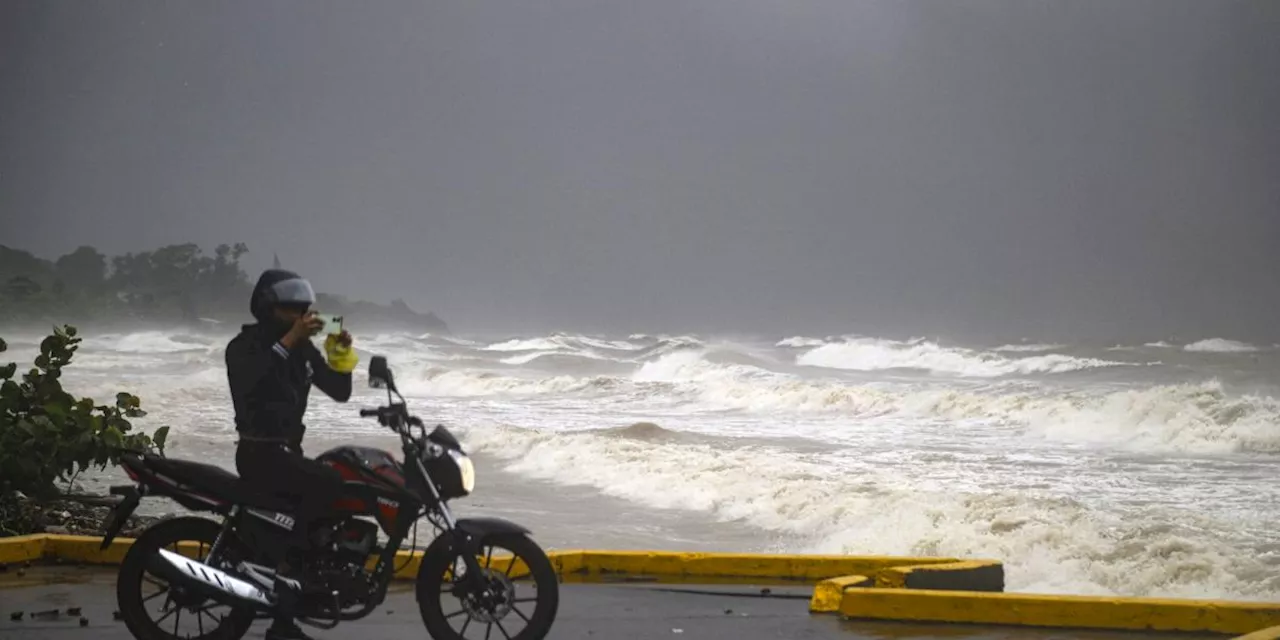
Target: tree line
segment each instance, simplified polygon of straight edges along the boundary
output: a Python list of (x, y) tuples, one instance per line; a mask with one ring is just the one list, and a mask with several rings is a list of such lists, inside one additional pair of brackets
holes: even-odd
[[(120, 320), (198, 323), (210, 321), (232, 322), (246, 318), (252, 283), (239, 261), (249, 251), (245, 243), (219, 244), (209, 256), (195, 243), (166, 245), (153, 250), (108, 257), (93, 246), (82, 246), (52, 261), (15, 248), (0, 245), (0, 322), (38, 321), (59, 324), (70, 320), (85, 323)], [(332, 313), (347, 314), (369, 326), (401, 326), (433, 331), (447, 331), (444, 323), (432, 313), (420, 314), (398, 299), (387, 305), (348, 300), (338, 295), (317, 293), (318, 307)]]

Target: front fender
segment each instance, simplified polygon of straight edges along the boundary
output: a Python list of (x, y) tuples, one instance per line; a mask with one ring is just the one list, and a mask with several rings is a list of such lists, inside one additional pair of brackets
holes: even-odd
[(531, 531), (523, 526), (501, 518), (482, 517), (457, 520), (451, 536), (456, 549), (461, 549), (467, 559), (468, 566), (478, 570), (478, 565), (474, 565), (476, 556), (481, 555), (484, 539), (490, 536), (501, 535), (526, 535)]
[(491, 517), (472, 518), (460, 519), (456, 521), (456, 528), (475, 540), (489, 535), (498, 534), (516, 534), (520, 535), (532, 533), (529, 529), (510, 521), (501, 518)]

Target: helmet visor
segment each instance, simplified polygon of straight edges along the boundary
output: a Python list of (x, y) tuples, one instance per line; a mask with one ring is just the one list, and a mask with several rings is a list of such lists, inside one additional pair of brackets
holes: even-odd
[(308, 306), (315, 303), (315, 294), (309, 282), (301, 278), (294, 278), (281, 281), (270, 286), (268, 298), (275, 304), (287, 305)]

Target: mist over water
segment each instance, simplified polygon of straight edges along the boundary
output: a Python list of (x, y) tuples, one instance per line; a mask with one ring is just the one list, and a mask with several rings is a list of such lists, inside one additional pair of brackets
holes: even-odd
[[(1280, 442), (1280, 349), (1222, 339), (1123, 345), (1002, 342), (963, 346), (923, 337), (895, 341), (871, 336), (777, 336), (755, 339), (683, 335), (596, 335), (449, 336), (386, 334), (356, 337), (363, 361), (353, 402), (342, 406), (313, 393), (306, 449), (311, 456), (340, 443), (357, 442), (395, 449), (395, 440), (355, 411), (380, 401), (362, 373), (370, 354), (387, 355), (415, 412), (450, 426), (477, 457), (480, 471), (477, 494), (457, 504), (461, 513), (499, 513), (533, 526), (538, 540), (551, 547), (706, 549), (864, 554), (932, 554), (1003, 559), (1010, 591), (1276, 599), (1280, 594), (1280, 537), (1272, 525), (1280, 515), (1280, 491), (1272, 480)], [(142, 425), (172, 424), (171, 455), (208, 460), (231, 469), (234, 434), (221, 354), (229, 335), (152, 332), (88, 335), (65, 380), (74, 393), (105, 397), (119, 389), (139, 393), (149, 414)], [(9, 335), (12, 359), (20, 362), (35, 350), (38, 336)], [(114, 470), (93, 482), (118, 479)]]

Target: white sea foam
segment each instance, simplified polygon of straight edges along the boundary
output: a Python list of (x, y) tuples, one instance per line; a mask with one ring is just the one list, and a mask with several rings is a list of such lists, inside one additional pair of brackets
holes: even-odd
[(1067, 345), (1057, 344), (1006, 344), (995, 348), (994, 351), (1000, 352), (1021, 353), (1036, 353), (1063, 349)]
[(125, 353), (149, 354), (172, 353), (188, 351), (206, 351), (213, 348), (221, 348), (212, 339), (157, 331), (147, 331), (135, 333), (92, 336), (84, 339), (84, 347), (90, 349), (105, 349)]
[[(563, 483), (592, 486), (605, 493), (659, 509), (678, 509), (709, 513), (724, 521), (739, 521), (795, 539), (793, 550), (823, 553), (938, 555), (1004, 558), (1010, 591), (1188, 596), (1192, 595), (1266, 599), (1280, 596), (1265, 560), (1234, 548), (1232, 542), (1196, 529), (1204, 524), (1169, 512), (1123, 514), (1102, 512), (1066, 498), (1029, 496), (1013, 492), (980, 493), (920, 488), (902, 474), (862, 470), (842, 474), (838, 456), (799, 456), (780, 449), (726, 448), (600, 433), (569, 434), (508, 428), (479, 428), (466, 433), (468, 447), (506, 460), (511, 471)], [(1185, 526), (1158, 524), (1185, 521)]]
[(1059, 373), (1093, 368), (1119, 366), (1125, 363), (1055, 354), (1012, 359), (990, 353), (955, 347), (944, 347), (936, 343), (919, 339), (905, 342), (868, 338), (862, 338), (821, 345), (797, 357), (798, 365), (865, 371), (895, 369), (916, 369), (967, 377), (993, 377), (1017, 374)]
[(822, 339), (805, 337), (801, 336), (797, 336), (781, 340), (775, 346), (782, 347), (801, 348), (822, 346), (827, 342)]
[(1220, 338), (1212, 338), (1191, 343), (1185, 346), (1184, 350), (1190, 352), (1219, 353), (1245, 353), (1259, 351), (1258, 347), (1243, 342)]
[(1280, 403), (1272, 396), (1245, 395), (1235, 396), (1226, 393), (1220, 383), (1213, 381), (1199, 384), (1167, 385), (1109, 392), (1074, 392), (1065, 394), (1023, 393), (989, 395), (950, 391), (923, 392), (914, 396), (914, 410), (951, 419), (974, 419), (1025, 426), (1031, 434), (1051, 439), (1074, 442), (1119, 445), (1132, 449), (1151, 451), (1163, 450), (1202, 453), (1247, 452), (1280, 453)]
[(561, 341), (551, 338), (535, 338), (531, 339), (512, 339), (504, 342), (492, 344), (486, 347), (485, 350), (490, 351), (521, 351), (554, 350), (563, 346)]
[(397, 384), (406, 395), (458, 397), (477, 397), (495, 395), (534, 396), (538, 395), (579, 393), (611, 388), (619, 384), (616, 379), (606, 377), (586, 378), (571, 376), (540, 377), (528, 378), (501, 375), (497, 373), (447, 369), (435, 366), (426, 366), (397, 377)]

